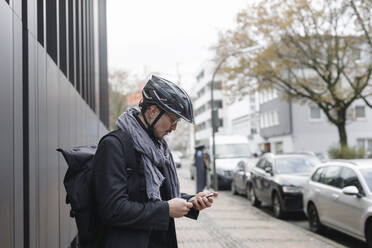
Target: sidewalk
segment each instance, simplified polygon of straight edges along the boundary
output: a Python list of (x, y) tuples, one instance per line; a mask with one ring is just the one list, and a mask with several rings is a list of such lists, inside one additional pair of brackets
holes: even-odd
[[(249, 202), (243, 198), (238, 197), (233, 197), (229, 191), (222, 191), (217, 199), (215, 198), (214, 206), (201, 212), (197, 221), (186, 218), (176, 219), (176, 225), (179, 248), (204, 247), (212, 248), (229, 247), (268, 248), (290, 248), (294, 247), (309, 248), (322, 248), (345, 247), (313, 233), (272, 217), (257, 209), (250, 206)], [(195, 193), (195, 181), (190, 180), (187, 169), (179, 170), (179, 175), (181, 186), (181, 192), (190, 193)]]

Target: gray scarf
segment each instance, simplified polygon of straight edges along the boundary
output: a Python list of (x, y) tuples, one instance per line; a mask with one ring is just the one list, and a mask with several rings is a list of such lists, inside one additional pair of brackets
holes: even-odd
[(130, 108), (119, 117), (116, 124), (119, 128), (129, 133), (133, 140), (134, 149), (141, 154), (141, 162), (144, 166), (147, 195), (150, 200), (161, 200), (160, 188), (165, 178), (159, 170), (159, 167), (164, 167), (164, 170), (167, 170), (170, 177), (166, 180), (169, 180), (171, 187), (171, 194), (172, 198), (180, 196), (179, 183), (173, 159), (165, 139), (159, 140), (160, 147), (157, 146), (140, 124), (135, 117), (140, 112), (134, 108)]

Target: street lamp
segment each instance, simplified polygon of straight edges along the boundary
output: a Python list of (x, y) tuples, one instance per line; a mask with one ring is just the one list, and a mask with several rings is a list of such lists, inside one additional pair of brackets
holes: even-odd
[(221, 66), (226, 60), (229, 57), (234, 56), (252, 51), (262, 47), (261, 45), (257, 45), (255, 46), (249, 47), (243, 50), (238, 51), (225, 55), (218, 64), (215, 69), (212, 76), (211, 83), (211, 115), (212, 135), (212, 141), (213, 171), (213, 186), (214, 190), (217, 190), (217, 178), (215, 162), (215, 132), (219, 124), (218, 123), (215, 119), (217, 117), (217, 113), (218, 109), (215, 109), (214, 102), (214, 80), (217, 73)]

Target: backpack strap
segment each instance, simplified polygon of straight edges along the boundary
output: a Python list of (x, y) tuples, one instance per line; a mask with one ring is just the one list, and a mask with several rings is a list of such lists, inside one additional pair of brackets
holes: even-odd
[[(102, 137), (99, 143), (106, 137), (108, 136), (112, 136), (119, 140), (123, 148), (127, 145), (126, 142), (128, 142), (128, 138), (129, 134), (124, 131), (120, 129), (119, 129), (112, 131)], [(127, 171), (130, 173), (134, 170), (138, 169), (138, 167), (133, 168), (133, 165), (130, 163), (128, 163), (128, 166)], [(141, 155), (138, 151), (134, 150), (137, 162), (138, 161), (139, 161), (141, 157)], [(132, 147), (133, 146), (133, 142), (132, 139), (129, 139), (131, 143)]]

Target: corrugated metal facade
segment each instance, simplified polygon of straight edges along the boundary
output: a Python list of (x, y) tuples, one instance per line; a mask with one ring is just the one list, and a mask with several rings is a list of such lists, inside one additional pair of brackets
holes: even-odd
[(106, 29), (105, 0), (96, 0), (0, 0), (0, 145), (0, 247), (34, 247), (41, 248), (68, 247), (76, 234), (75, 222), (69, 216), (69, 210), (65, 202), (65, 193), (62, 182), (66, 169), (66, 164), (56, 151), (56, 147), (68, 147), (96, 142), (107, 131), (108, 121)]

